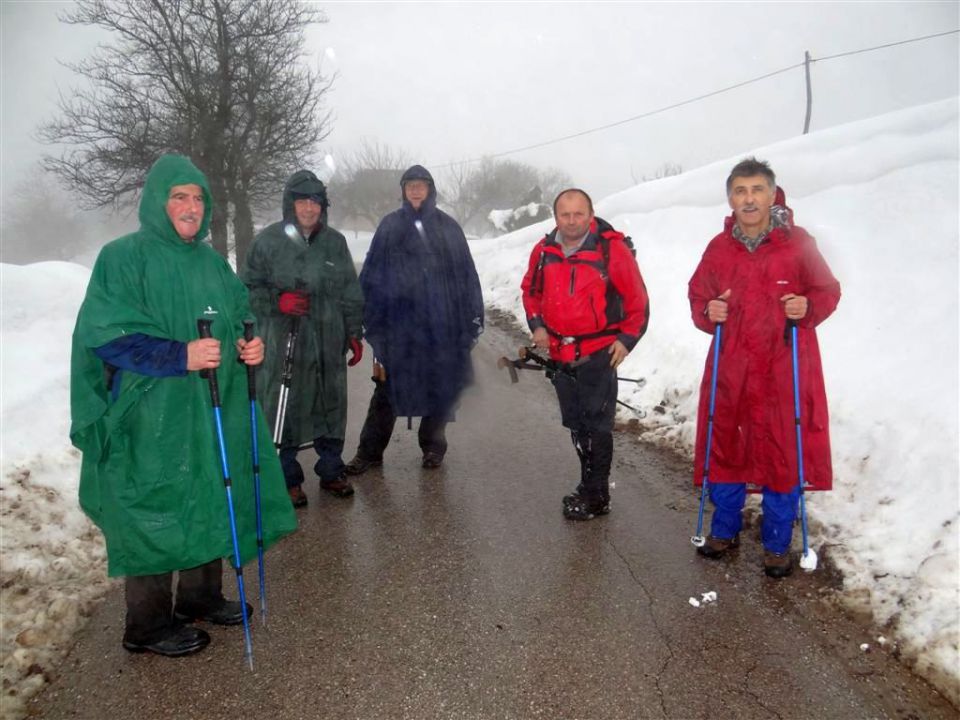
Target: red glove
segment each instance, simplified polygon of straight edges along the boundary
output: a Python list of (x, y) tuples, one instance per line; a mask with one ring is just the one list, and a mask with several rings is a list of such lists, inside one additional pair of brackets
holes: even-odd
[(352, 355), (347, 364), (351, 367), (356, 365), (361, 361), (363, 354), (363, 346), (361, 341), (357, 338), (351, 337), (349, 340), (349, 344)]
[(306, 315), (309, 311), (309, 296), (305, 293), (301, 291), (289, 291), (280, 293), (278, 301), (278, 306), (281, 313), (288, 315), (301, 316)]

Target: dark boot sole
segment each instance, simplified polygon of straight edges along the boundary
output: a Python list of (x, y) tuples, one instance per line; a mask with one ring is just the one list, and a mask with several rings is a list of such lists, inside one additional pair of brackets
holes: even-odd
[(382, 466), (382, 461), (370, 461), (362, 467), (346, 465), (344, 470), (347, 475), (354, 476), (362, 475), (373, 468)]
[(209, 641), (196, 644), (173, 650), (165, 650), (155, 647), (122, 641), (123, 648), (129, 652), (137, 654), (149, 652), (166, 657), (181, 657), (197, 653), (205, 648), (209, 645)]
[(353, 488), (348, 488), (336, 489), (325, 487), (321, 485), (321, 490), (337, 498), (348, 498), (354, 495), (355, 492)]

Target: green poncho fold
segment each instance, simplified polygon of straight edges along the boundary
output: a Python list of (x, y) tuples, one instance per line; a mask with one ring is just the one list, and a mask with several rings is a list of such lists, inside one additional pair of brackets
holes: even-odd
[[(233, 553), (228, 511), (208, 382), (195, 372), (173, 377), (151, 377), (123, 370), (116, 399), (106, 390), (104, 365), (92, 350), (124, 335), (139, 333), (186, 343), (197, 338), (197, 318), (212, 319), (212, 336), (221, 341), (222, 359), (218, 372), (224, 431), (242, 561), (250, 560), (257, 553), (249, 404), (245, 365), (236, 361), (236, 340), (243, 335), (242, 321), (252, 317), (245, 288), (226, 262), (202, 240), (210, 221), (211, 200), (205, 177), (184, 157), (164, 155), (149, 172), (140, 207), (141, 230), (108, 243), (98, 256), (74, 331), (71, 364), (71, 441), (83, 454), (79, 493), (81, 507), (105, 534), (110, 576), (155, 574), (193, 567)], [(267, 424), (257, 408), (264, 542), (268, 545), (297, 527)], [(165, 210), (170, 187), (194, 183), (203, 189), (206, 213), (195, 241), (185, 242), (176, 233)]]

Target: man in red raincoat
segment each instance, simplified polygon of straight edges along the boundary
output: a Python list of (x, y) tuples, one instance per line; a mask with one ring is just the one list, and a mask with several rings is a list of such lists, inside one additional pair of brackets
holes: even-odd
[[(792, 214), (768, 164), (749, 157), (736, 165), (727, 180), (727, 196), (733, 214), (726, 219), (723, 232), (712, 239), (690, 281), (688, 294), (694, 325), (713, 335), (718, 324), (723, 325), (717, 380), (708, 481), (709, 495), (714, 508), (710, 536), (697, 553), (709, 558), (719, 558), (738, 545), (747, 485), (762, 488), (764, 570), (769, 577), (781, 578), (793, 571), (789, 552), (800, 492), (797, 455), (790, 330), (791, 322), (797, 326), (801, 418), (805, 487), (814, 490), (830, 490), (832, 483), (827, 404), (815, 327), (834, 312), (840, 297), (840, 287), (807, 231), (793, 224)], [(703, 482), (712, 368), (711, 347), (700, 389), (695, 464), (695, 484)]]

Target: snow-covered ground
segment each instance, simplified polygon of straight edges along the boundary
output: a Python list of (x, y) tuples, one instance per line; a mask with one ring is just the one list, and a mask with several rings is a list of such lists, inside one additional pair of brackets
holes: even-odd
[[(770, 161), (799, 223), (813, 234), (844, 291), (837, 312), (818, 328), (830, 406), (835, 491), (808, 495), (807, 507), (814, 522), (813, 548), (824, 549), (843, 574), (846, 599), (868, 610), (899, 639), (903, 655), (958, 703), (960, 699), (960, 627), (958, 457), (958, 105), (956, 98), (796, 138), (746, 152)], [(632, 236), (651, 299), (650, 330), (622, 367), (625, 377), (647, 377), (644, 388), (621, 387), (621, 399), (646, 411), (641, 438), (662, 443), (692, 455), (699, 383), (711, 337), (693, 328), (686, 296), (688, 282), (709, 239), (721, 230), (725, 214), (724, 180), (739, 156), (677, 176), (637, 186), (596, 203), (596, 213)], [(523, 319), (518, 287), (531, 248), (552, 223), (545, 223), (472, 246), (489, 304)]]
[[(800, 224), (811, 230), (844, 290), (839, 309), (819, 330), (830, 403), (836, 490), (807, 497), (814, 525), (813, 544), (843, 572), (846, 598), (868, 609), (898, 640), (903, 656), (959, 703), (958, 487), (958, 102), (954, 99), (836, 128), (748, 152), (771, 161)], [(18, 715), (21, 699), (37, 690), (91, 606), (107, 587), (102, 541), (76, 506), (79, 458), (69, 445), (69, 348), (73, 323), (90, 271), (67, 262), (0, 267), (0, 420), (2, 424), (0, 626), (4, 716)], [(643, 437), (691, 453), (697, 389), (710, 339), (690, 323), (685, 287), (709, 238), (722, 228), (724, 178), (738, 157), (628, 190), (597, 203), (597, 213), (633, 236), (652, 302), (650, 331), (625, 364), (624, 374), (648, 379), (643, 389), (622, 388), (623, 400), (647, 410)], [(522, 318), (518, 286), (531, 247), (546, 228), (543, 224), (494, 240), (472, 242), (488, 304)], [(356, 262), (363, 260), (371, 236), (346, 234)]]

